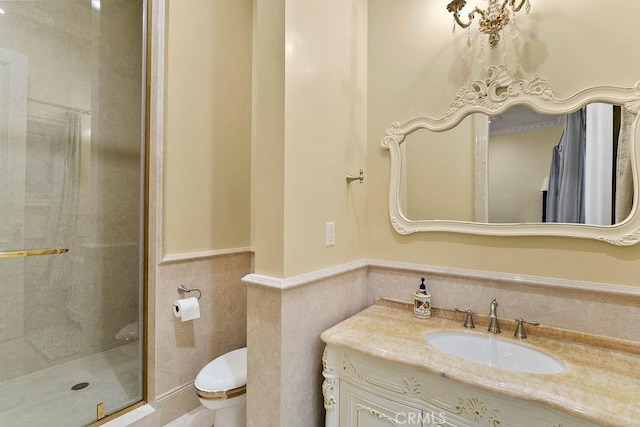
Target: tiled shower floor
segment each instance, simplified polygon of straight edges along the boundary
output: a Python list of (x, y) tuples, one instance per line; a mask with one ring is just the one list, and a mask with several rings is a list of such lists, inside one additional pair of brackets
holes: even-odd
[[(96, 404), (103, 403), (107, 414), (140, 400), (141, 381), (138, 375), (139, 362), (136, 353), (138, 342), (129, 344), (67, 362), (8, 380), (0, 382), (0, 426), (5, 427), (57, 426), (64, 427), (82, 426), (96, 419)], [(78, 391), (71, 390), (72, 385), (88, 381), (89, 386)]]

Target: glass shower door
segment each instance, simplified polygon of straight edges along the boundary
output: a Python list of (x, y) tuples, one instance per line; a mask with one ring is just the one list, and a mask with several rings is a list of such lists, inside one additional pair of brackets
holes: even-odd
[(143, 295), (144, 107), (144, 0), (66, 0), (0, 1), (0, 302), (0, 426), (83, 426), (142, 400), (142, 299)]
[[(26, 101), (27, 79), (27, 58), (23, 55), (0, 49), (0, 111), (0, 147), (0, 175), (3, 184), (0, 188), (0, 204), (3, 208), (0, 214), (0, 246), (21, 248), (24, 241), (24, 205), (25, 183), (23, 177), (25, 172), (26, 156)], [(0, 306), (0, 343), (19, 337), (23, 334), (23, 305), (24, 269), (20, 262), (0, 264), (0, 277), (4, 277), (10, 286), (0, 287), (0, 299), (6, 302)]]

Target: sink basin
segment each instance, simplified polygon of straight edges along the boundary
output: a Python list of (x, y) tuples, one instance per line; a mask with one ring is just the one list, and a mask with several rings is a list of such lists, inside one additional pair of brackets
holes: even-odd
[(424, 335), (425, 340), (440, 351), (459, 357), (471, 362), (512, 371), (537, 374), (557, 374), (565, 371), (564, 365), (556, 359), (529, 347), (490, 336), (470, 333), (456, 332), (431, 332)]

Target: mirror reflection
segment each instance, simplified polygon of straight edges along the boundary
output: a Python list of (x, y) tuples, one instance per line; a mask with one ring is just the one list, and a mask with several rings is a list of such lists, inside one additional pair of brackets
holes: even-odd
[(472, 118), (468, 117), (457, 126), (445, 132), (432, 132), (424, 130), (417, 131), (407, 136), (405, 141), (401, 146), (403, 163), (407, 166), (402, 169), (401, 201), (403, 210), (409, 219), (446, 219), (464, 221), (474, 221), (474, 216), (473, 137)]
[(402, 147), (406, 167), (402, 169), (400, 197), (402, 207), (409, 220), (448, 220), (493, 223), (535, 223), (554, 222), (608, 226), (619, 223), (629, 216), (632, 206), (633, 188), (629, 155), (629, 131), (631, 123), (625, 123), (624, 109), (617, 105), (602, 103), (591, 103), (568, 114), (558, 115), (543, 114), (523, 105), (513, 106), (503, 113), (491, 117), (481, 114), (467, 117), (455, 127), (445, 132), (432, 132), (425, 130), (408, 135)]

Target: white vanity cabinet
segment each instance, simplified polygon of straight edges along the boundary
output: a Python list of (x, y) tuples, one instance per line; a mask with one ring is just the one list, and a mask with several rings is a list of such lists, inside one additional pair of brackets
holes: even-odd
[(362, 427), (385, 427), (400, 425), (413, 427), (422, 427), (424, 418), (422, 410), (384, 398), (353, 385), (345, 381), (341, 381), (339, 394), (340, 398), (339, 425), (343, 426)]
[(557, 410), (534, 403), (502, 396), (449, 380), (438, 374), (364, 354), (349, 348), (328, 344), (323, 355), (323, 391), (326, 414), (326, 427), (339, 427), (444, 426), (559, 427), (582, 427), (595, 425)]

